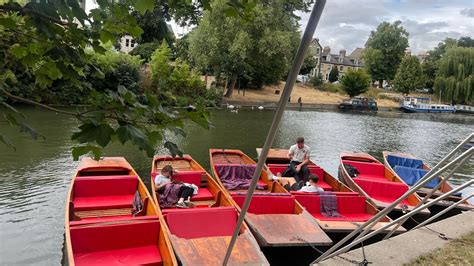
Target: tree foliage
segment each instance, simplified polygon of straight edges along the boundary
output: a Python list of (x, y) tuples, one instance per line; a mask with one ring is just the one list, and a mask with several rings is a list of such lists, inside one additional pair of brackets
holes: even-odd
[(156, 42), (151, 42), (147, 43), (144, 43), (137, 46), (128, 54), (132, 55), (136, 55), (138, 56), (146, 62), (150, 61), (150, 59), (153, 53), (160, 47), (160, 43)]
[(317, 63), (316, 58), (312, 55), (310, 54), (305, 57), (305, 58), (302, 66), (300, 70), (299, 74), (304, 75), (311, 73), (311, 72), (315, 67), (316, 69)]
[[(305, 1), (291, 1), (286, 3), (276, 0), (258, 3), (254, 2), (255, 6), (249, 13), (247, 20), (240, 19), (232, 13), (225, 1), (217, 0), (212, 3), (212, 11), (206, 11), (198, 27), (189, 34), (189, 46), (191, 61), (204, 72), (210, 70), (217, 76), (227, 77), (231, 80), (230, 95), (237, 79), (247, 80), (250, 86), (260, 87), (265, 84), (278, 82), (288, 70), (299, 39), (298, 26), (292, 11), (303, 8), (299, 4)], [(222, 16), (222, 14), (229, 14), (232, 16)]]
[(408, 94), (410, 91), (423, 88), (424, 83), (424, 79), (423, 75), (422, 68), (418, 59), (416, 56), (406, 55), (399, 66), (393, 82), (395, 89), (402, 93)]
[(474, 88), (474, 48), (456, 47), (452, 47), (447, 50), (445, 55), (439, 60), (439, 67), (435, 82), (435, 91), (437, 95), (440, 95), (443, 100), (450, 101), (455, 101), (459, 103), (472, 103), (474, 100), (473, 86)]
[(354, 97), (367, 91), (369, 87), (371, 79), (369, 75), (365, 71), (361, 69), (355, 70), (349, 69), (340, 79), (340, 83), (342, 88), (350, 97)]
[(366, 50), (364, 54), (364, 60), (365, 67), (373, 79), (379, 81), (379, 87), (381, 87), (383, 80), (392, 80), (408, 46), (408, 33), (401, 25), (401, 21), (396, 21), (393, 23), (384, 22), (379, 24), (376, 30), (372, 31), (366, 43)]
[(337, 66), (334, 66), (331, 70), (328, 77), (328, 81), (332, 83), (337, 81), (339, 78), (339, 72)]

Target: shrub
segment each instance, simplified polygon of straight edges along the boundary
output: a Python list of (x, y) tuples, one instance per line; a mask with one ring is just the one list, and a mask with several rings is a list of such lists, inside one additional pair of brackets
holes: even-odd
[(328, 83), (324, 83), (316, 88), (318, 89), (318, 90), (335, 93), (344, 93), (341, 88), (339, 84)]
[(368, 90), (370, 83), (370, 77), (364, 70), (360, 69), (356, 70), (348, 70), (348, 71), (340, 80), (342, 87), (343, 90), (351, 97), (353, 97), (362, 93), (363, 93)]
[(132, 50), (129, 54), (131, 55), (140, 56), (140, 58), (144, 60), (144, 62), (149, 62), (153, 53), (160, 47), (160, 44), (156, 42), (149, 42), (151, 43), (146, 43), (140, 44)]
[(323, 82), (322, 78), (323, 78), (321, 74), (317, 75), (315, 75), (311, 77), (310, 78), (309, 83), (314, 87), (315, 87), (319, 86), (323, 84)]

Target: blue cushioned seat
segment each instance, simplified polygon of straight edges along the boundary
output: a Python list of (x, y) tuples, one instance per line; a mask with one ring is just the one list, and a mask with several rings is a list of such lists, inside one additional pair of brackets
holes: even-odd
[[(426, 170), (407, 167), (396, 165), (394, 169), (398, 176), (404, 180), (407, 184), (411, 186), (417, 183), (428, 171)], [(427, 183), (424, 187), (429, 188), (433, 188), (438, 184), (439, 180), (437, 177)]]
[(421, 160), (408, 158), (391, 155), (387, 155), (387, 160), (391, 167), (393, 168), (398, 165), (398, 166), (411, 167), (409, 168), (423, 169), (423, 161)]

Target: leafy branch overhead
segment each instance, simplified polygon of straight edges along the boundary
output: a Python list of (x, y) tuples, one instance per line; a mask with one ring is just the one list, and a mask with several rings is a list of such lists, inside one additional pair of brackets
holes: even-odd
[[(196, 9), (188, 8), (194, 13), (200, 6), (205, 8), (210, 5), (206, 0), (198, 2), (177, 1), (131, 0), (117, 1), (97, 0), (98, 7), (87, 13), (81, 8), (78, 1), (52, 0), (48, 1), (0, 1), (0, 33), (2, 37), (0, 44), (0, 59), (3, 63), (0, 67), (0, 103), (4, 108), (0, 109), (2, 117), (0, 121), (19, 128), (21, 132), (29, 133), (35, 139), (44, 137), (27, 124), (27, 119), (13, 107), (12, 103), (21, 102), (75, 117), (79, 120), (78, 130), (71, 137), (81, 145), (73, 148), (73, 158), (91, 152), (98, 159), (101, 155), (102, 149), (115, 140), (124, 144), (129, 142), (152, 156), (157, 146), (163, 142), (173, 156), (181, 153), (175, 144), (168, 143), (164, 138), (165, 133), (169, 131), (182, 134), (183, 121), (189, 119), (204, 127), (208, 127), (208, 112), (201, 107), (189, 109), (177, 109), (172, 107), (174, 101), (170, 94), (160, 91), (151, 93), (125, 86), (123, 79), (115, 82), (104, 81), (100, 88), (87, 85), (89, 80), (106, 78), (105, 72), (119, 70), (115, 66), (110, 69), (100, 65), (100, 54), (109, 53), (104, 44), (114, 43), (122, 36), (127, 34), (139, 39), (143, 31), (136, 22), (135, 12), (142, 15), (155, 9), (157, 3), (163, 3), (171, 18), (188, 17), (182, 11), (194, 4)], [(34, 94), (29, 93), (29, 89), (47, 91), (54, 96), (57, 84), (73, 85), (89, 107), (85, 110), (67, 111), (51, 107), (45, 102)], [(0, 142), (14, 149), (14, 144), (9, 137), (0, 131)], [(25, 86), (24, 79), (32, 82)]]

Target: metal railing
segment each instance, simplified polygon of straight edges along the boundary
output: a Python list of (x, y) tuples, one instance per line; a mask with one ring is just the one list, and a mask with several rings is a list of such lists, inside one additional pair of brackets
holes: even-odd
[[(312, 263), (316, 263), (340, 253), (347, 251), (349, 248), (344, 247), (340, 251), (334, 252), (340, 247), (356, 235), (359, 234), (354, 241), (360, 241), (360, 239), (368, 239), (363, 237), (376, 225), (379, 220), (387, 214), (403, 200), (407, 197), (421, 188), (426, 184), (439, 175), (454, 166), (454, 167), (450, 174), (451, 174), (465, 162), (469, 158), (474, 154), (474, 148), (472, 147), (445, 165), (441, 167), (441, 164), (446, 162), (457, 152), (459, 147), (464, 145), (468, 141), (474, 137), (472, 133), (470, 136), (447, 155), (430, 171), (398, 199), (393, 202), (358, 228), (349, 234), (325, 252)], [(405, 215), (395, 221), (397, 223), (408, 218), (413, 215), (416, 209), (421, 210), (420, 208), (429, 204), (432, 205), (440, 200), (440, 196), (433, 201), (424, 205), (418, 206), (408, 214), (412, 214), (409, 216)], [(459, 187), (445, 194), (445, 198), (447, 194), (451, 195), (454, 190), (458, 191)], [(380, 229), (375, 231), (377, 233), (381, 231)], [(370, 233), (371, 237), (376, 234)]]
[(317, 0), (313, 7), (309, 20), (299, 46), (291, 68), (288, 75), (287, 80), (274, 116), (273, 121), (268, 133), (257, 163), (256, 169), (253, 175), (251, 183), (239, 216), (235, 229), (224, 258), (223, 265), (227, 265), (241, 227), (248, 209), (252, 196), (254, 192), (269, 151), (271, 147), (277, 131), (287, 103), (293, 89), (298, 74), (302, 65), (311, 41), (327, 0)]

